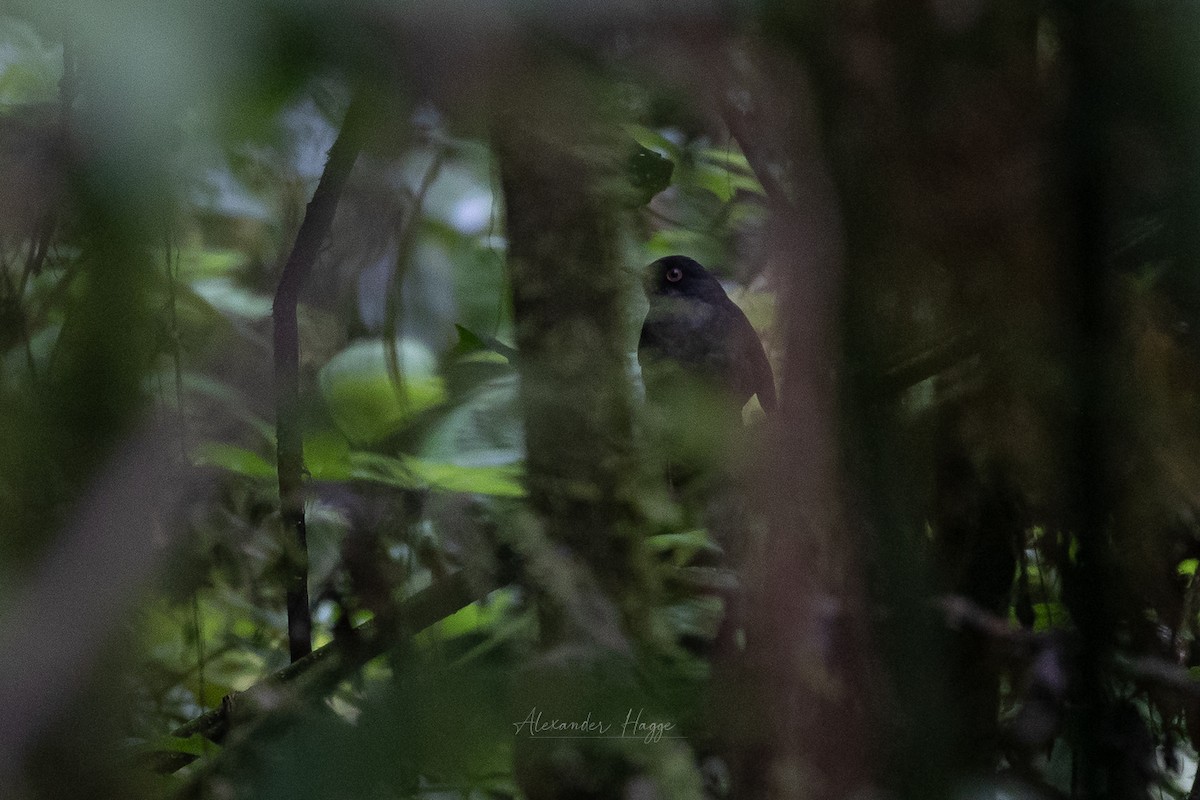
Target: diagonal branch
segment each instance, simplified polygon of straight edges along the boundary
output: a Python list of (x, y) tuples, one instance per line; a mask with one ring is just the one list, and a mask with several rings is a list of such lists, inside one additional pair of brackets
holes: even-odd
[(327, 163), (298, 232), (295, 243), (281, 274), (273, 305), (276, 402), (277, 467), (282, 523), (294, 535), (295, 551), (287, 589), (288, 634), (290, 658), (294, 662), (311, 652), (311, 613), (309, 608), (307, 550), (303, 486), (303, 433), (300, 415), (299, 382), (299, 342), (297, 312), (299, 292), (315, 263), (332, 224), (340, 198), (362, 145), (366, 114), (364, 95), (359, 94), (352, 100), (340, 133), (329, 151)]
[[(297, 660), (244, 691), (228, 696), (222, 704), (172, 731), (171, 736), (183, 739), (198, 735), (217, 743), (223, 741), (229, 729), (231, 708), (247, 704), (254, 705), (254, 698), (273, 695), (280, 687), (304, 679), (331, 690), (341, 680), (409, 635), (420, 631), (504, 586), (511, 578), (511, 568), (484, 580), (470, 580), (460, 571), (407, 598), (387, 620), (378, 617), (353, 629), (352, 635), (341, 637)], [(151, 770), (161, 773), (174, 772), (197, 759), (194, 754), (172, 751), (154, 751), (146, 755)]]

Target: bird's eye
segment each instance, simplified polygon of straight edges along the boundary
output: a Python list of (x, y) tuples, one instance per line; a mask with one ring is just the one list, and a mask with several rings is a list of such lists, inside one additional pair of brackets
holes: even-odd
[(681, 268), (677, 267), (670, 267), (665, 274), (667, 281), (674, 283), (679, 282), (683, 276), (683, 272)]

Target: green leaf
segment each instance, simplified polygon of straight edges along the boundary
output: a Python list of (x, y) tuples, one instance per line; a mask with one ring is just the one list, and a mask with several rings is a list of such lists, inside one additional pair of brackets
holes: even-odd
[(226, 684), (215, 682), (207, 678), (203, 685), (203, 692), (200, 691), (201, 686), (195, 686), (195, 693), (199, 701), (204, 707), (209, 708), (215, 707), (220, 705), (225, 697), (234, 691), (232, 687)]
[(515, 374), (509, 374), (488, 380), (464, 395), (463, 401), (445, 414), (435, 423), (421, 444), (418, 456), (433, 462), (446, 462), (467, 466), (493, 466), (518, 463), (524, 456), (524, 439), (518, 403), (518, 382)]
[(29, 361), (31, 357), (38, 374), (44, 375), (59, 337), (62, 327), (60, 323), (51, 323), (30, 336), (27, 352), (24, 342), (19, 343), (10, 349), (0, 360), (0, 375), (4, 380), (4, 385), (15, 385), (29, 376)]
[(465, 355), (488, 349), (481, 336), (461, 325), (455, 323), (455, 328), (459, 338), (453, 352), (454, 355), (459, 356)]
[[(196, 394), (199, 398), (219, 404), (223, 412), (245, 423), (256, 432), (267, 442), (274, 442), (274, 424), (250, 411), (248, 400), (240, 390), (212, 376), (185, 370), (182, 374), (183, 387), (187, 392)], [(169, 367), (160, 377), (161, 385), (169, 385), (173, 377), (173, 367)]]
[(425, 631), (424, 636), (435, 635), (444, 638), (476, 632), (483, 628), (494, 625), (505, 620), (515, 604), (514, 590), (510, 588), (502, 588), (491, 593), (486, 602), (474, 602), (442, 620), (435, 626)]
[(776, 313), (776, 298), (774, 292), (752, 291), (741, 291), (733, 294), (731, 298), (742, 310), (757, 331), (770, 330), (774, 328)]
[(633, 187), (639, 205), (643, 205), (670, 185), (674, 166), (672, 160), (638, 144), (627, 160), (626, 168), (630, 183)]
[(765, 192), (756, 179), (751, 176), (708, 163), (700, 163), (693, 172), (693, 179), (695, 184), (709, 191), (725, 204), (731, 201), (738, 192), (743, 191), (766, 196)]
[(1069, 610), (1060, 602), (1045, 602), (1034, 604), (1035, 616), (1034, 631), (1041, 632), (1064, 625), (1070, 620)]
[(192, 290), (216, 309), (230, 316), (257, 321), (268, 319), (272, 312), (272, 300), (268, 297), (254, 293), (235, 284), (227, 278), (218, 277), (193, 282)]
[(655, 535), (647, 538), (647, 545), (651, 552), (657, 554), (672, 553), (672, 563), (676, 566), (683, 566), (692, 560), (698, 553), (705, 552), (715, 554), (722, 554), (721, 548), (712, 541), (704, 529), (696, 529), (691, 531)]
[(718, 148), (704, 148), (700, 154), (700, 158), (724, 169), (740, 171), (751, 176), (753, 173), (748, 161), (743, 153), (736, 149)]
[(1200, 565), (1200, 559), (1192, 558), (1181, 561), (1177, 567), (1177, 573), (1182, 576), (1194, 576), (1196, 573), (1198, 565)]
[[(337, 432), (326, 431), (315, 433), (305, 437), (303, 446), (305, 468), (313, 478), (328, 481), (342, 481), (351, 479), (350, 444)], [(256, 452), (237, 446), (220, 442), (203, 442), (193, 450), (192, 456), (194, 464), (220, 467), (235, 473), (255, 478), (275, 478), (277, 468)]]
[(29, 104), (50, 103), (57, 100), (59, 92), (58, 86), (62, 76), (62, 47), (46, 43), (33, 26), (8, 14), (0, 16), (0, 49), (5, 53), (0, 65), (0, 105), (8, 109)]
[(454, 324), (460, 339), (450, 354), (453, 358), (460, 358), (477, 357), (492, 361), (507, 363), (515, 363), (517, 355), (517, 350), (493, 337), (480, 335), (461, 325)]
[(641, 125), (630, 124), (623, 127), (626, 133), (643, 148), (653, 151), (674, 162), (682, 160), (682, 152), (677, 145), (658, 132)]
[(328, 481), (340, 481), (349, 480), (352, 475), (350, 443), (337, 432), (326, 431), (315, 433), (305, 438), (303, 447), (305, 467), (313, 478)]
[(176, 752), (199, 756), (219, 750), (219, 746), (198, 734), (185, 738), (166, 736), (151, 739), (137, 745), (133, 748), (136, 753), (143, 753)]
[(671, 632), (673, 639), (683, 635), (687, 635), (710, 641), (715, 639), (725, 615), (724, 603), (721, 598), (709, 594), (689, 598), (685, 601), (662, 607), (655, 610), (658, 622)]
[(426, 489), (503, 497), (524, 497), (525, 491), (521, 479), (522, 471), (519, 465), (485, 466), (464, 466), (455, 464), (431, 462), (408, 456), (398, 458), (367, 452), (351, 453), (352, 474), (355, 479), (376, 482), (407, 489)]
[(186, 279), (214, 278), (228, 275), (246, 266), (248, 259), (245, 253), (239, 250), (217, 249), (184, 248), (179, 255), (178, 266), (180, 275)]
[(194, 448), (192, 454), (192, 462), (198, 466), (214, 466), (252, 478), (271, 478), (275, 476), (275, 467), (269, 463), (259, 454), (244, 448), (220, 442), (202, 442)]
[(351, 442), (360, 443), (376, 442), (402, 430), (414, 416), (443, 402), (445, 398), (444, 381), (435, 373), (436, 363), (429, 349), (410, 339), (399, 340), (397, 348), (403, 382), (397, 387), (388, 372), (388, 358), (382, 340), (356, 341), (329, 361), (321, 371), (319, 377), (320, 388), (333, 418), (341, 431)]

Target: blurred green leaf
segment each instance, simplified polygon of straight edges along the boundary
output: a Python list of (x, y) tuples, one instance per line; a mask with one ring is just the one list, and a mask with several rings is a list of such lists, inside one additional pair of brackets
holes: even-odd
[(214, 308), (226, 314), (251, 320), (264, 320), (270, 317), (272, 310), (272, 302), (271, 298), (250, 291), (238, 286), (227, 278), (219, 277), (197, 281), (192, 284), (192, 290)]
[(752, 169), (744, 154), (738, 150), (725, 147), (718, 148), (710, 147), (702, 150), (699, 155), (704, 160), (729, 170), (736, 171), (748, 176), (754, 175)]
[(225, 697), (235, 691), (232, 686), (214, 681), (210, 675), (206, 674), (205, 679), (201, 686), (197, 681), (196, 696), (198, 701), (204, 708), (213, 708), (219, 706)]
[(196, 446), (192, 453), (193, 463), (199, 466), (214, 466), (252, 478), (274, 478), (276, 473), (275, 466), (269, 463), (259, 454), (244, 448), (220, 442), (203, 442)]
[(682, 150), (668, 138), (656, 131), (641, 125), (633, 124), (624, 125), (624, 130), (642, 148), (653, 151), (671, 161), (676, 162), (680, 161), (683, 156)]
[(61, 324), (51, 324), (30, 335), (27, 348), (25, 342), (19, 343), (4, 354), (0, 368), (0, 374), (3, 378), (5, 385), (19, 385), (28, 375), (30, 360), (39, 375), (45, 374), (52, 354), (62, 328)]
[[(304, 466), (312, 478), (327, 481), (345, 481), (352, 477), (350, 444), (340, 434), (330, 431), (312, 433), (304, 438)], [(216, 466), (251, 478), (275, 478), (276, 466), (254, 451), (235, 445), (219, 442), (203, 442), (193, 450), (192, 459), (197, 465)]]
[(1034, 630), (1039, 632), (1048, 630), (1058, 626), (1061, 626), (1069, 621), (1070, 615), (1065, 605), (1059, 602), (1043, 602), (1034, 604), (1035, 616)]
[(4, 51), (0, 62), (0, 107), (11, 107), (34, 103), (46, 103), (54, 101), (58, 97), (59, 83), (62, 76), (62, 54), (61, 45), (49, 45), (42, 40), (32, 26), (11, 16), (0, 16), (0, 50)]
[(492, 336), (486, 336), (478, 334), (461, 325), (455, 324), (459, 339), (451, 355), (456, 358), (482, 356), (488, 360), (514, 364), (517, 357), (517, 351)]
[(356, 452), (351, 454), (352, 474), (355, 479), (372, 481), (407, 489), (428, 489), (503, 497), (524, 497), (525, 491), (521, 480), (522, 470), (518, 465), (486, 466), (464, 466), (455, 464), (431, 462), (411, 457), (396, 458), (374, 453)]
[(456, 324), (455, 328), (458, 335), (458, 341), (455, 348), (454, 355), (461, 356), (487, 349), (482, 337), (463, 326)]
[(727, 169), (722, 166), (703, 162), (694, 169), (692, 174), (695, 184), (707, 190), (717, 197), (722, 203), (728, 203), (741, 191), (762, 195), (766, 194), (756, 179), (751, 176)]
[(201, 756), (218, 751), (221, 748), (198, 733), (186, 738), (166, 736), (147, 741), (136, 746), (133, 750), (138, 753), (172, 752)]
[(444, 381), (435, 373), (436, 362), (429, 349), (414, 340), (404, 339), (397, 344), (403, 382), (398, 387), (392, 380), (388, 370), (388, 360), (383, 342), (379, 340), (358, 341), (352, 344), (328, 362), (320, 372), (319, 384), (330, 413), (342, 432), (351, 442), (360, 443), (376, 442), (400, 431), (414, 416), (445, 401)]
[(447, 462), (464, 466), (493, 466), (517, 463), (524, 458), (524, 439), (519, 408), (517, 375), (507, 374), (487, 381), (467, 393), (460, 403), (435, 422), (423, 440), (418, 455), (435, 462)]
[[(272, 423), (251, 411), (247, 398), (240, 390), (212, 376), (199, 372), (184, 370), (181, 375), (183, 386), (186, 392), (194, 396), (192, 400), (201, 400), (208, 404), (217, 405), (223, 413), (229, 414), (233, 418), (241, 421), (251, 428), (266, 442), (273, 442), (274, 428)], [(166, 370), (168, 374), (158, 377), (161, 382), (169, 384), (173, 377), (174, 368), (172, 364)]]
[(721, 548), (712, 541), (704, 529), (695, 529), (683, 532), (659, 534), (647, 538), (646, 543), (651, 552), (662, 555), (668, 553), (672, 554), (672, 562), (677, 566), (682, 566), (690, 561), (698, 554), (702, 552), (717, 555), (722, 553)]
[(440, 621), (415, 637), (418, 643), (478, 632), (482, 629), (496, 625), (509, 619), (515, 602), (515, 589), (503, 588), (490, 593), (486, 601), (472, 603)]
[(246, 267), (248, 259), (245, 253), (240, 250), (190, 247), (182, 249), (178, 256), (178, 268), (180, 277), (187, 280), (224, 277)]
[(349, 480), (352, 475), (350, 444), (344, 437), (334, 431), (325, 431), (312, 434), (304, 438), (303, 451), (305, 467), (314, 479), (333, 481)]

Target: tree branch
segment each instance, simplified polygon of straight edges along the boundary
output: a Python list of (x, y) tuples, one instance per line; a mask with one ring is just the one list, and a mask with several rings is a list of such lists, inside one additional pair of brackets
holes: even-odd
[(544, 641), (566, 640), (579, 633), (617, 643), (625, 638), (614, 618), (605, 614), (608, 624), (582, 623), (570, 609), (593, 602), (595, 608), (620, 605), (627, 632), (637, 626), (647, 578), (639, 539), (634, 534), (641, 512), (637, 502), (640, 470), (633, 442), (634, 411), (623, 332), (626, 328), (622, 300), (626, 289), (616, 246), (618, 226), (610, 189), (620, 160), (608, 126), (577, 76), (553, 71), (526, 74), (524, 84), (511, 90), (521, 107), (499, 117), (495, 135), (506, 213), (512, 293), (527, 454), (526, 475), (531, 507), (537, 512), (551, 541), (567, 547), (581, 569), (577, 577), (596, 583), (591, 589), (578, 585), (542, 604)]
[[(353, 629), (354, 635), (339, 638), (297, 660), (246, 690), (227, 696), (220, 706), (173, 730), (170, 736), (185, 739), (198, 734), (211, 741), (221, 743), (229, 731), (231, 710), (249, 701), (252, 706), (256, 697), (271, 696), (284, 686), (310, 674), (322, 692), (331, 690), (345, 677), (404, 639), (424, 629), (505, 585), (511, 576), (506, 573), (494, 576), (485, 582), (469, 580), (463, 572), (457, 572), (406, 599), (388, 619), (376, 618)], [(145, 755), (151, 770), (161, 773), (174, 772), (198, 759), (194, 754), (172, 751), (157, 751)]]
[(364, 97), (359, 93), (351, 102), (341, 130), (329, 152), (326, 166), (307, 209), (292, 250), (281, 274), (273, 305), (276, 402), (277, 465), (281, 516), (284, 527), (293, 534), (296, 548), (287, 590), (289, 656), (293, 663), (311, 652), (311, 613), (309, 608), (307, 550), (303, 487), (303, 431), (300, 416), (299, 381), (299, 342), (297, 312), (299, 292), (318, 257), (332, 224), (339, 200), (361, 147), (366, 114)]

